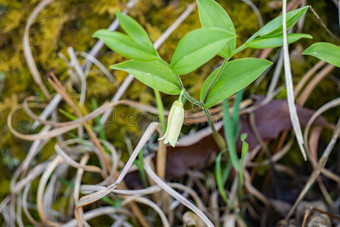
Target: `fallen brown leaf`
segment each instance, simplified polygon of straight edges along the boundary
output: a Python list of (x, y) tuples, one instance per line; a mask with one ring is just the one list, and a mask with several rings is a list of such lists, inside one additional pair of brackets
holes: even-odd
[[(219, 150), (211, 134), (203, 137), (195, 143), (190, 145), (179, 145), (173, 148), (174, 147), (167, 146), (166, 172), (166, 176), (168, 179), (180, 177), (185, 175), (189, 169), (193, 168), (196, 169), (200, 169), (204, 167), (208, 159), (211, 154), (219, 152)], [(281, 132), (292, 129), (292, 125), (290, 119), (287, 100), (273, 100), (253, 111), (254, 116), (257, 129), (262, 139), (265, 141), (271, 140), (277, 138)], [(244, 133), (248, 134), (246, 141), (249, 145), (249, 150), (255, 148), (258, 144), (257, 140), (251, 128), (249, 121), (249, 114), (244, 114), (240, 116), (241, 125), (240, 134)], [(297, 105), (297, 110), (300, 122), (302, 127), (306, 126), (308, 121), (315, 111)], [(319, 126), (323, 126), (328, 123), (325, 118), (319, 117), (313, 124)], [(266, 98), (262, 96), (256, 96), (254, 105), (257, 105)], [(129, 183), (130, 180), (127, 180), (127, 184), (136, 187), (135, 183)], [(223, 127), (218, 131), (223, 136)], [(238, 143), (237, 149), (240, 150), (240, 143)], [(133, 177), (129, 178), (130, 179), (136, 179)], [(135, 176), (138, 177), (137, 173)]]

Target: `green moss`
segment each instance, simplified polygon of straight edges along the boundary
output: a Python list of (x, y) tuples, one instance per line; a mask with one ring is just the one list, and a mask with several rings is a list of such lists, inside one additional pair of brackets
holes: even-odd
[[(30, 42), (34, 59), (44, 82), (52, 93), (55, 93), (44, 76), (48, 71), (52, 70), (63, 84), (69, 79), (67, 64), (58, 56), (59, 52), (68, 57), (67, 48), (71, 46), (77, 51), (89, 51), (98, 40), (91, 36), (96, 30), (106, 28), (115, 20), (114, 10), (123, 10), (128, 0), (104, 0), (88, 1), (70, 0), (68, 1), (55, 1), (40, 13), (30, 30)], [(6, 124), (7, 116), (13, 106), (22, 102), (24, 98), (33, 95), (43, 97), (39, 88), (35, 83), (25, 61), (22, 43), (26, 21), (34, 8), (41, 0), (1, 0), (0, 7), (0, 71), (6, 75), (3, 93), (0, 99), (0, 112), (2, 116), (0, 120), (0, 158), (3, 159), (6, 152), (12, 157), (22, 160), (26, 155), (31, 142), (25, 142), (11, 135)], [(152, 41), (157, 40), (166, 29), (171, 25), (193, 0), (168, 1), (164, 0), (140, 0), (137, 6), (130, 10), (129, 14), (142, 24), (149, 34)], [(118, 149), (124, 151), (123, 156), (127, 157), (125, 138), (130, 139), (134, 147), (147, 126), (141, 119), (146, 116), (150, 121), (156, 119), (154, 115), (145, 115), (131, 107), (119, 106), (113, 112), (105, 130), (109, 141), (113, 143)], [(80, 107), (83, 115), (92, 111), (91, 98), (95, 98), (99, 106), (111, 99), (122, 81), (126, 78), (127, 74), (121, 71), (114, 71), (110, 69), (116, 80), (112, 83), (103, 75), (97, 73), (95, 66), (87, 79), (88, 85), (85, 105)], [(228, 12), (234, 23), (238, 37), (238, 46), (247, 40), (258, 28), (257, 17), (248, 5), (238, 0), (219, 1)], [(200, 27), (197, 9), (178, 28), (159, 49), (159, 55), (169, 63), (179, 40), (189, 32)], [(221, 58), (217, 57), (191, 74), (181, 76), (185, 86), (193, 97), (198, 98), (201, 86), (206, 78), (220, 62)], [(307, 101), (306, 106), (316, 109), (326, 102), (339, 96), (336, 84), (330, 77), (326, 77), (315, 89)], [(306, 18), (304, 28), (302, 32), (312, 34), (314, 40), (303, 40), (290, 46), (291, 50), (300, 45), (303, 50), (315, 41), (326, 41), (336, 43), (323, 30), (314, 16), (308, 11)], [(123, 99), (129, 99), (150, 105), (155, 106), (153, 90), (138, 81), (134, 81), (123, 96)], [(302, 77), (318, 60), (314, 58), (305, 56), (299, 61), (292, 57), (291, 62), (295, 86)], [(281, 8), (273, 9), (269, 7), (270, 0), (253, 1), (258, 7), (266, 23), (280, 14)], [(104, 47), (99, 53), (98, 58), (106, 67), (125, 60), (122, 56), (116, 54)], [(256, 88), (253, 83), (247, 90), (246, 95), (253, 93), (265, 94), (269, 85), (273, 69)], [(310, 3), (326, 23), (333, 23), (324, 7), (329, 7), (326, 2), (314, 0)], [(42, 150), (36, 161), (37, 163), (48, 158), (54, 151), (55, 140), (51, 140)], [(21, 131), (27, 123), (32, 124), (24, 113), (15, 115), (15, 126)], [(0, 189), (0, 198), (8, 193), (10, 174), (0, 173), (3, 185)], [(66, 87), (70, 96), (76, 103), (79, 98), (79, 87)], [(172, 103), (178, 97), (162, 94), (163, 101), (166, 109), (170, 108)], [(291, 152), (287, 159), (299, 160), (293, 165), (299, 166), (301, 158), (298, 148), (294, 148), (295, 153)], [(246, 49), (234, 58), (249, 57), (254, 55), (255, 49)], [(335, 122), (340, 113), (339, 109), (326, 115), (331, 122)], [(262, 176), (268, 171), (268, 167), (258, 168), (257, 175)], [(71, 108), (63, 102), (60, 107), (70, 113), (74, 114)], [(93, 175), (84, 176), (85, 182), (93, 182)], [(286, 99), (286, 92), (284, 88), (277, 97)], [(36, 191), (38, 181), (34, 181), (31, 191)], [(282, 73), (279, 83), (284, 85), (284, 77)], [(29, 198), (34, 202), (36, 194), (32, 193)], [(1, 167), (10, 171), (5, 164), (0, 163)], [(191, 104), (187, 102), (185, 108), (191, 108)], [(129, 118), (130, 113), (135, 114), (134, 119)], [(339, 69), (332, 74), (339, 75)], [(54, 205), (58, 208), (61, 200)], [(69, 120), (61, 117), (62, 122)], [(88, 122), (93, 125), (94, 121)], [(297, 52), (298, 57), (302, 56)]]

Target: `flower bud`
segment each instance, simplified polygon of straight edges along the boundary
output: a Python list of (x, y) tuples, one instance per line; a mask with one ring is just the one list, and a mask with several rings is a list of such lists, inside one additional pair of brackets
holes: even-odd
[(164, 144), (170, 143), (174, 148), (176, 144), (181, 130), (184, 119), (184, 113), (183, 104), (179, 101), (175, 101), (172, 106), (168, 117), (167, 129), (163, 137), (158, 140), (164, 140)]

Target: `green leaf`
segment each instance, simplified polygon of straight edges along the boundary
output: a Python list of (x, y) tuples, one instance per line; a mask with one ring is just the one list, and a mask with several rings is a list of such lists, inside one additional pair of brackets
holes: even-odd
[[(280, 34), (282, 34), (283, 30), (283, 26), (282, 24), (283, 20), (282, 15), (274, 19), (269, 22), (256, 33), (260, 36), (272, 36)], [(287, 30), (295, 25), (299, 20), (306, 12), (308, 10), (309, 6), (305, 6), (305, 7), (294, 10), (286, 13), (286, 20)]]
[(225, 30), (235, 35), (235, 37), (227, 42), (227, 43), (226, 47), (222, 49), (219, 53), (222, 57), (228, 58), (230, 54), (236, 47), (236, 34), (234, 26), (232, 21), (227, 13), (223, 8), (223, 7), (213, 0), (199, 0), (197, 1), (198, 5), (199, 17), (200, 17), (201, 25), (203, 28), (214, 27), (220, 28)]
[(234, 35), (224, 30), (216, 28), (202, 28), (193, 31), (189, 33), (180, 40), (175, 51), (170, 64), (172, 68), (174, 73), (179, 74), (186, 74), (196, 69), (211, 59), (225, 46), (227, 41), (233, 39)]
[(93, 34), (93, 38), (94, 37), (101, 39), (108, 47), (116, 52), (121, 55), (128, 58), (140, 60), (154, 60), (158, 58), (158, 56), (153, 54), (149, 52), (149, 50), (137, 43), (128, 36), (118, 32), (106, 30), (99, 30)]
[(243, 161), (247, 152), (248, 152), (248, 148), (249, 146), (247, 142), (245, 140), (247, 137), (247, 133), (242, 133), (244, 134), (241, 134), (240, 138), (242, 142), (242, 146), (241, 159), (241, 163), (243, 163)]
[[(242, 149), (240, 162), (241, 166), (243, 166), (244, 160), (245, 157), (247, 152), (248, 152), (248, 147), (249, 147), (248, 143), (244, 140), (247, 138), (247, 133), (243, 133), (240, 137), (240, 138), (242, 142)], [(240, 175), (239, 180), (240, 178), (240, 184), (242, 187), (243, 183), (243, 168), (240, 168), (239, 175)]]
[[(279, 47), (283, 45), (283, 34), (269, 37), (259, 37), (250, 42), (244, 44), (247, 46), (247, 47), (261, 49), (270, 48)], [(305, 38), (312, 39), (312, 36), (311, 36), (307, 34), (293, 33), (289, 33), (288, 35), (287, 33), (288, 44), (292, 43), (302, 38)]]
[[(218, 102), (228, 97), (251, 83), (263, 73), (272, 63), (269, 61), (263, 59), (251, 58), (242, 58), (244, 59), (239, 59), (228, 62), (224, 69), (215, 83), (212, 87), (208, 95), (206, 103), (204, 105), (205, 108), (209, 108)], [(207, 91), (214, 79), (217, 75), (220, 69), (220, 66), (207, 78), (202, 86), (200, 97), (202, 102)]]
[(122, 63), (111, 66), (110, 67), (117, 70), (121, 70), (129, 73), (135, 77), (138, 80), (150, 87), (168, 94), (172, 94), (175, 95), (180, 93), (181, 89), (170, 67), (165, 63), (158, 59), (153, 61), (146, 61), (132, 60), (126, 61)]
[(338, 67), (340, 67), (340, 47), (330, 43), (323, 42), (319, 42), (314, 44), (305, 50), (302, 54), (306, 55), (310, 55), (320, 59), (326, 62), (334, 65)]
[(131, 38), (137, 43), (144, 47), (145, 49), (149, 50), (150, 54), (157, 56), (157, 53), (153, 46), (153, 45), (147, 33), (141, 25), (131, 17), (119, 11), (115, 11), (117, 17), (122, 28), (127, 34)]
[[(223, 151), (219, 153), (216, 159), (215, 172), (216, 177), (216, 181), (219, 192), (221, 196), (225, 202), (229, 207), (233, 207), (232, 206), (225, 192), (224, 187), (223, 179), (222, 174), (221, 161), (222, 155), (223, 155), (225, 151)], [(227, 175), (228, 176), (230, 171), (230, 167), (225, 169), (227, 170)], [(229, 166), (231, 166), (230, 164)]]
[(222, 103), (222, 108), (224, 124), (224, 134), (227, 141), (227, 145), (230, 159), (232, 164), (236, 171), (239, 171), (241, 166), (240, 165), (237, 153), (235, 140), (234, 135), (234, 123), (232, 118), (231, 117), (229, 112), (228, 99), (224, 99)]

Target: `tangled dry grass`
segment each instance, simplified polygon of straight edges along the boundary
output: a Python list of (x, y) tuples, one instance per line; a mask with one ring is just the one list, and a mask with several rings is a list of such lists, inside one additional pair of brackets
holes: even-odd
[[(101, 132), (115, 107), (119, 105), (126, 105), (147, 113), (158, 114), (157, 108), (122, 98), (134, 78), (129, 74), (117, 90), (112, 99), (89, 113), (85, 113), (81, 107), (86, 102), (87, 80), (88, 73), (95, 71), (107, 77), (108, 82), (116, 79), (96, 57), (103, 44), (100, 40), (88, 53), (68, 48), (69, 58), (62, 56), (69, 68), (69, 78), (61, 82), (52, 72), (48, 73), (48, 82), (56, 94), (51, 94), (42, 79), (32, 54), (29, 33), (35, 19), (53, 0), (43, 0), (36, 6), (27, 22), (24, 39), (24, 51), (26, 60), (35, 82), (39, 85), (48, 103), (35, 97), (28, 97), (19, 105), (13, 108), (8, 117), (8, 129), (19, 139), (33, 142), (26, 156), (13, 175), (10, 187), (11, 193), (0, 203), (0, 210), (6, 226), (26, 226), (27, 222), (35, 226), (88, 226), (92, 225), (109, 226), (206, 226), (241, 226), (252, 225), (244, 217), (254, 220), (262, 226), (269, 226), (273, 222), (268, 211), (271, 207), (285, 223), (289, 222), (298, 205), (304, 198), (312, 186), (316, 181), (327, 204), (328, 211), (315, 206), (303, 214), (305, 226), (312, 211), (324, 214), (335, 223), (340, 218), (336, 215), (339, 205), (329, 193), (324, 183), (324, 177), (340, 185), (340, 175), (325, 166), (340, 134), (340, 123), (323, 123), (313, 127), (315, 121), (326, 111), (336, 108), (340, 105), (340, 98), (331, 100), (320, 107), (305, 124), (304, 136), (300, 138), (312, 167), (310, 175), (292, 206), (281, 198), (271, 199), (261, 191), (256, 183), (256, 171), (264, 166), (270, 169), (274, 179), (276, 174), (288, 176), (294, 178), (295, 174), (289, 166), (279, 163), (293, 147), (294, 136), (287, 131), (280, 134), (278, 141), (273, 152), (269, 150), (268, 146), (257, 126), (256, 110), (270, 103), (283, 87), (278, 85), (284, 59), (288, 60), (288, 50), (278, 51), (272, 60), (276, 65), (266, 97), (256, 104), (250, 99), (243, 100), (240, 107), (240, 114), (250, 116), (250, 126), (258, 143), (247, 154), (243, 162), (244, 182), (242, 199), (239, 194), (237, 178), (232, 173), (229, 178), (230, 188), (224, 188), (233, 207), (229, 207), (220, 199), (214, 175), (211, 171), (190, 170), (176, 183), (171, 183), (166, 179), (168, 155), (169, 151), (161, 141), (156, 146), (156, 152), (143, 153), (143, 149), (153, 140), (153, 135), (162, 134), (159, 122), (150, 122), (135, 148), (131, 149), (128, 159), (111, 143), (102, 136)], [(302, 106), (320, 81), (326, 77), (335, 67), (320, 61), (306, 73), (296, 86), (294, 94), (298, 104)], [(153, 45), (158, 49), (178, 26), (194, 11), (196, 6), (194, 1), (159, 38)], [(30, 127), (38, 133), (30, 134), (16, 130), (15, 123), (16, 114), (23, 111), (36, 122)], [(180, 139), (179, 146), (188, 147), (209, 136), (211, 132), (206, 128)], [(136, 170), (144, 174), (146, 185), (139, 189), (131, 189), (125, 184), (134, 180), (125, 179), (128, 175), (132, 176)], [(320, 159), (318, 143), (323, 126), (333, 134)], [(186, 124), (191, 125), (206, 122), (202, 110), (186, 113)], [(55, 142), (53, 154), (40, 163), (36, 161), (42, 148), (51, 140)], [(74, 113), (67, 116), (69, 121), (61, 121), (59, 103), (64, 102)], [(222, 128), (221, 119), (221, 107), (217, 106), (211, 113), (218, 129)], [(75, 100), (64, 87), (79, 86), (79, 99)], [(286, 7), (290, 10), (306, 3), (299, 0), (292, 0)], [(210, 152), (210, 157), (203, 159), (206, 167), (215, 162), (216, 153)], [(256, 53), (259, 58), (270, 57), (273, 49)], [(251, 5), (257, 14), (259, 25), (264, 24), (256, 6)], [(135, 6), (136, 1), (129, 1), (124, 12)], [(118, 24), (115, 20), (109, 28), (113, 30), (118, 28)], [(289, 65), (285, 64), (286, 75), (290, 73)], [(38, 109), (43, 109), (40, 115), (36, 114)], [(303, 21), (298, 28), (303, 29)], [(293, 93), (291, 80), (291, 95)], [(258, 158), (264, 155), (264, 159)]]

